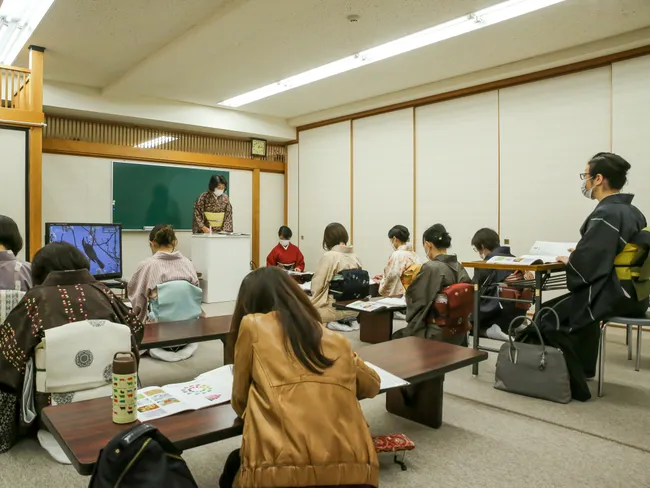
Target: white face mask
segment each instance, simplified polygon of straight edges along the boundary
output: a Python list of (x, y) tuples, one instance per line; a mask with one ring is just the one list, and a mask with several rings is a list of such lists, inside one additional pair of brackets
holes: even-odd
[(587, 182), (588, 179), (586, 179), (582, 181), (581, 190), (583, 195), (587, 198), (591, 199), (593, 198), (592, 193), (593, 195), (593, 186), (589, 189), (586, 188)]
[(224, 190), (222, 189), (217, 189), (213, 191), (215, 192), (214, 193), (216, 197), (217, 197), (221, 196), (224, 192)]
[(279, 240), (279, 242), (285, 249), (289, 246), (290, 242), (289, 240)]

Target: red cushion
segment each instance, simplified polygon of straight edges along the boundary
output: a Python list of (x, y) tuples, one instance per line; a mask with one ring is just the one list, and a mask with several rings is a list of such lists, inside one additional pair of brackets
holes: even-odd
[(377, 453), (388, 452), (410, 451), (415, 448), (415, 443), (403, 434), (390, 434), (392, 435), (374, 436), (372, 438)]

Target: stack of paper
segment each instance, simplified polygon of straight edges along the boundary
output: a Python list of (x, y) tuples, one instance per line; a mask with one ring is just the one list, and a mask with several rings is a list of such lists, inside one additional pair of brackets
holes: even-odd
[(406, 307), (406, 301), (404, 297), (398, 298), (392, 298), (388, 297), (390, 298), (383, 298), (379, 300), (378, 300), (374, 303), (379, 303), (391, 308), (396, 307)]
[(409, 382), (398, 377), (366, 361), (365, 364), (374, 370), (379, 375), (381, 383), (380, 388), (381, 390), (385, 390), (409, 385)]

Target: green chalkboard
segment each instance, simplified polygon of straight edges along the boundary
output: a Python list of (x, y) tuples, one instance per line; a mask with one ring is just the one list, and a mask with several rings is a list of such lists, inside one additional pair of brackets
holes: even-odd
[(178, 167), (166, 165), (137, 164), (113, 162), (113, 223), (121, 223), (126, 230), (141, 230), (145, 227), (154, 226), (158, 224), (172, 224), (176, 230), (192, 230), (193, 207), (200, 194), (208, 190), (209, 179), (214, 174), (222, 174), (229, 184), (229, 172)]

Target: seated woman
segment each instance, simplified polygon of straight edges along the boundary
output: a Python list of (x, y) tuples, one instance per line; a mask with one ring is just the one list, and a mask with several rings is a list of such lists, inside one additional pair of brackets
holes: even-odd
[(197, 273), (191, 261), (175, 249), (178, 243), (173, 227), (169, 225), (159, 224), (152, 229), (149, 235), (149, 243), (153, 256), (141, 262), (130, 280), (127, 288), (128, 296), (134, 312), (143, 323), (147, 320), (149, 300), (155, 297), (158, 285), (173, 281), (186, 281), (195, 286), (200, 286)]
[(303, 272), (305, 267), (304, 257), (299, 248), (291, 243), (292, 232), (290, 228), (286, 226), (281, 226), (278, 232), (279, 242), (271, 251), (268, 255), (266, 261), (266, 266), (277, 266), (285, 269)]
[[(46, 330), (79, 321), (101, 319), (126, 325), (131, 329), (133, 346), (135, 352), (143, 336), (143, 326), (133, 314), (109, 289), (90, 274), (90, 263), (82, 252), (68, 243), (56, 242), (47, 245), (37, 252), (32, 262), (32, 277), (35, 287), (28, 292), (18, 306), (14, 308), (0, 327), (0, 452), (7, 451), (17, 441), (18, 423), (16, 404), (22, 391), (26, 364), (34, 356), (36, 346), (44, 339)], [(36, 413), (44, 406), (44, 399), (37, 397)]]
[(337, 310), (333, 308), (334, 299), (330, 293), (330, 283), (336, 274), (349, 269), (361, 269), (361, 263), (353, 251), (352, 247), (347, 245), (349, 237), (345, 227), (339, 223), (331, 223), (325, 228), (323, 240), (323, 247), (326, 252), (318, 263), (311, 282), (311, 301), (318, 311), (323, 323), (334, 330), (347, 331), (358, 330), (359, 326), (356, 320), (358, 313), (345, 310)]
[(406, 269), (415, 264), (422, 264), (419, 256), (414, 252), (412, 244), (409, 242), (410, 236), (408, 229), (405, 226), (397, 225), (389, 230), (388, 235), (393, 251), (385, 268), (383, 275), (379, 275), (375, 277), (375, 281), (380, 281), (379, 288), (379, 294), (386, 297), (401, 297), (405, 294), (405, 289), (402, 283), (402, 275)]
[(19, 232), (18, 226), (14, 220), (9, 217), (0, 214), (0, 290), (13, 290), (25, 292), (29, 290), (32, 286), (31, 265), (25, 261), (19, 260), (16, 257), (22, 249), (23, 245), (23, 240)]
[[(489, 338), (499, 340), (508, 340), (507, 334), (510, 322), (517, 316), (525, 315), (526, 310), (517, 308), (515, 304), (510, 302), (502, 302), (483, 298), (480, 303), (479, 320), (481, 334)], [(476, 232), (471, 241), (472, 247), (485, 262), (495, 256), (505, 256), (514, 257), (511, 253), (509, 246), (501, 246), (499, 235), (492, 228), (482, 228)], [(482, 269), (476, 268), (472, 282), (482, 286), (487, 283), (483, 295), (497, 296), (499, 290), (496, 284), (503, 282), (508, 278), (512, 276), (513, 272), (509, 271)]]
[(242, 282), (232, 320), (233, 332), (237, 337), (234, 347), (234, 373), (231, 405), (238, 416), (245, 419), (241, 451), (237, 450), (229, 456), (219, 483), (220, 487), (268, 487), (345, 486), (378, 487), (378, 461), (368, 427), (358, 400), (376, 396), (380, 388), (380, 380), (377, 374), (354, 353), (347, 339), (324, 328), (317, 311), (296, 283), (285, 273), (273, 266), (254, 270)]
[[(568, 328), (575, 352), (581, 362), (587, 379), (595, 376), (600, 336), (600, 322), (613, 316), (642, 317), (648, 308), (648, 297), (639, 300), (632, 282), (618, 277), (613, 261), (629, 241), (647, 226), (646, 218), (632, 203), (633, 195), (621, 193), (631, 165), (620, 156), (610, 153), (598, 153), (588, 162), (584, 173), (579, 174), (582, 180), (582, 192), (585, 197), (599, 202), (593, 212), (587, 217), (580, 230), (581, 238), (568, 257), (559, 257), (558, 261), (566, 263), (567, 286), (570, 293), (543, 304), (553, 307), (560, 317), (562, 325)], [(555, 326), (549, 313), (542, 325)]]
[(451, 247), (451, 237), (442, 224), (435, 224), (423, 233), (423, 246), (429, 261), (422, 265), (405, 293), (405, 297), (407, 305), (406, 316), (407, 326), (393, 334), (393, 338), (414, 336), (454, 343), (458, 345), (463, 344), (466, 340), (466, 333), (461, 333), (450, 336), (432, 320), (435, 314), (434, 303), (438, 294), (445, 288), (453, 284), (471, 282), (469, 275), (457, 259), (456, 255), (447, 254), (447, 250)]

